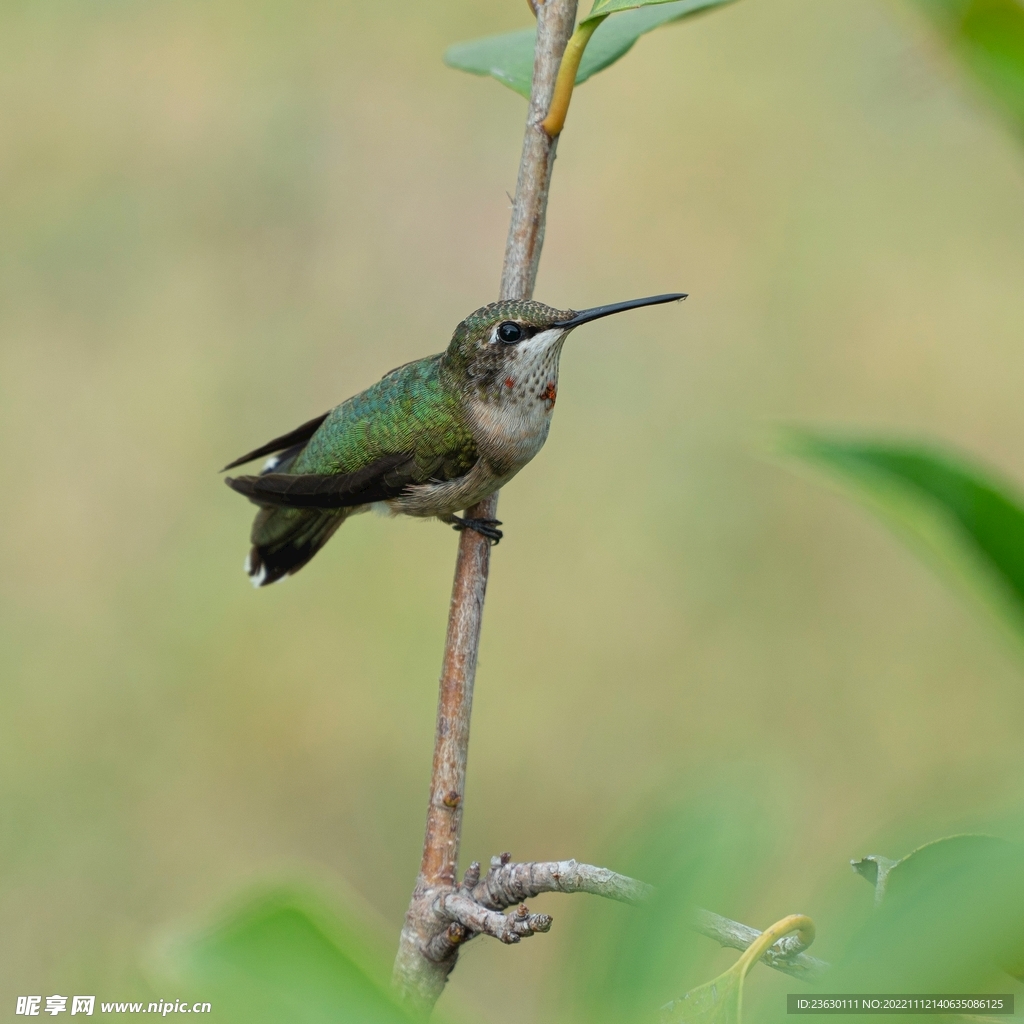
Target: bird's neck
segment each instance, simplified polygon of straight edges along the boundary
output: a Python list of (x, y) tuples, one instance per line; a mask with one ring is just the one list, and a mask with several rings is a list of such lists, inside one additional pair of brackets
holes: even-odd
[(559, 361), (561, 346), (560, 342), (541, 352), (532, 352), (528, 349), (506, 354), (501, 363), (471, 377), (466, 393), (465, 408), (478, 448), (499, 473), (515, 472), (535, 456), (546, 440), (557, 395)]
[(558, 382), (559, 364), (564, 335), (552, 338), (538, 335), (517, 345), (481, 351), (467, 369), (467, 394), (471, 399), (489, 404), (530, 406), (536, 404), (552, 406)]

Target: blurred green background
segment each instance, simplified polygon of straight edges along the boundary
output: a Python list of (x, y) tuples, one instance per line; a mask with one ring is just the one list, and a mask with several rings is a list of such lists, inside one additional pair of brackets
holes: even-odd
[[(396, 364), (443, 348), (456, 322), (496, 294), (525, 111), (517, 95), (441, 65), (448, 43), (529, 23), (523, 0), (411, 3), (37, 0), (0, 6), (0, 417), (6, 450), (0, 564), (0, 1004), (8, 1014), (18, 993), (83, 991), (128, 998), (153, 947), (260, 881), (298, 878), (361, 903), (395, 941), (419, 861), (455, 534), (435, 523), (353, 520), (298, 577), (254, 593), (241, 570), (252, 509), (220, 483), (218, 466), (360, 390)], [(745, 0), (640, 40), (634, 53), (578, 91), (559, 151), (537, 298), (575, 308), (682, 287), (686, 304), (596, 323), (566, 345), (556, 422), (545, 451), (501, 496), (506, 538), (494, 555), (477, 685), (463, 858), (606, 860), (645, 808), (727, 784), (759, 801), (773, 839), (748, 855), (759, 880), (714, 909), (761, 927), (797, 909), (812, 914), (845, 887), (869, 900), (845, 861), (876, 849), (892, 854), (1007, 810), (1024, 782), (1021, 657), (862, 510), (764, 457), (766, 428), (785, 422), (860, 428), (949, 442), (1023, 482), (1024, 157), (916, 8), (889, 0)], [(587, 898), (544, 897), (533, 906), (556, 915), (552, 933), (508, 949), (480, 939), (466, 949), (441, 1006), (492, 1024), (552, 1020), (557, 973)]]

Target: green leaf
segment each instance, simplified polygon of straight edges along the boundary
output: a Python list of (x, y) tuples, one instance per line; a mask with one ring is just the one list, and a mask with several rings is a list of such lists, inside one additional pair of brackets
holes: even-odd
[(662, 1008), (662, 1024), (741, 1024), (743, 988), (746, 975), (769, 947), (781, 937), (797, 929), (810, 928), (808, 943), (813, 936), (813, 924), (803, 915), (792, 915), (766, 929), (739, 958), (733, 966), (713, 980), (692, 990), (682, 997)]
[(880, 855), (871, 855), (851, 863), (852, 868), (875, 887), (875, 901), (878, 906), (887, 894), (893, 894), (897, 900), (926, 882), (931, 882), (939, 875), (956, 870), (991, 851), (999, 851), (1007, 847), (1007, 840), (983, 834), (963, 834), (942, 838), (923, 845), (896, 862)]
[(217, 1019), (248, 1024), (277, 1024), (286, 1020), (293, 1024), (324, 1024), (350, 1021), (362, 1024), (409, 1024), (410, 1017), (393, 1002), (386, 989), (387, 967), (382, 950), (374, 956), (375, 937), (359, 924), (343, 920), (314, 897), (289, 891), (274, 891), (255, 897), (203, 934), (178, 942), (172, 952), (174, 972), (195, 994), (196, 999), (213, 1002)]
[(708, 942), (691, 927), (696, 906), (742, 906), (755, 891), (753, 878), (759, 858), (751, 850), (767, 852), (775, 842), (759, 802), (746, 787), (716, 783), (688, 797), (687, 801), (641, 812), (619, 831), (617, 843), (601, 859), (654, 886), (654, 897), (638, 907), (624, 907), (597, 900), (581, 906), (567, 943), (567, 963), (563, 972), (565, 1004), (556, 1019), (584, 1024), (630, 1024), (652, 1020), (651, 1011), (707, 975), (691, 973), (705, 954)]
[(692, 990), (680, 999), (674, 1001), (662, 1014), (662, 1024), (740, 1024), (742, 1008), (742, 992), (745, 978), (737, 972), (735, 966), (712, 981)]
[(446, 49), (443, 59), (447, 66), (474, 74), (492, 77), (525, 97), (529, 97), (531, 88), (536, 29), (525, 29), (517, 31), (455, 44)]
[(1020, 133), (1024, 136), (1024, 7), (1019, 0), (919, 0), (919, 5), (937, 26), (950, 47), (986, 88)]
[(851, 866), (854, 871), (870, 883), (875, 888), (875, 902), (876, 906), (880, 904), (885, 892), (888, 873), (898, 862), (879, 855), (869, 855), (859, 860), (851, 861)]
[[(631, 49), (640, 36), (658, 27), (683, 19), (699, 12), (732, 1), (728, 0), (677, 0), (670, 2), (655, 0), (646, 4), (630, 3), (615, 9), (638, 8), (608, 19), (598, 27), (585, 50), (576, 79), (577, 85), (615, 62)], [(594, 12), (585, 20), (590, 21)]]
[(1006, 840), (986, 834), (961, 834), (938, 839), (923, 845), (892, 865), (887, 874), (885, 892), (889, 899), (905, 899), (923, 885), (942, 884), (943, 878), (960, 873), (965, 867), (1011, 850), (1011, 844)]
[(784, 442), (785, 450), (826, 468), (862, 498), (920, 552), (965, 584), (1019, 636), (1024, 636), (1024, 505), (1012, 488), (950, 453), (921, 445), (841, 439), (805, 432), (790, 432)]
[[(614, 13), (634, 10), (639, 8), (664, 6), (672, 0), (595, 0), (592, 9), (583, 21), (590, 21), (597, 17), (603, 17)], [(693, 2), (688, 5), (693, 9), (684, 13), (688, 14), (728, 0), (716, 0), (710, 3)], [(680, 6), (677, 4), (672, 2), (672, 6)]]
[[(605, 20), (596, 30), (585, 51), (576, 78), (577, 85), (616, 61), (629, 50), (640, 36), (662, 25), (683, 19), (700, 11), (727, 3), (732, 0), (658, 0), (646, 4), (623, 1), (623, 5), (614, 9), (626, 11), (619, 16)], [(492, 77), (525, 97), (530, 96), (536, 29), (525, 29), (453, 45), (444, 53), (444, 61), (448, 66), (474, 74)]]
[[(955, 901), (956, 891), (973, 874), (997, 881), (995, 903), (1002, 905), (1015, 887), (1018, 891), (1022, 865), (1019, 848), (1005, 839), (985, 834), (960, 834), (935, 840), (916, 849), (896, 862), (874, 854), (852, 863), (853, 869), (875, 885), (875, 905), (891, 909), (894, 904), (919, 910), (922, 903), (942, 898), (943, 894)], [(992, 957), (1006, 972), (1019, 979), (1024, 973), (1024, 947), (1019, 934), (1012, 934), (996, 944)], [(967, 902), (977, 916), (984, 902), (973, 896)], [(998, 888), (999, 876), (1008, 874), (1011, 884), (1006, 892)], [(985, 939), (1000, 935), (1000, 928), (996, 926), (997, 913)], [(878, 869), (872, 873), (872, 864)]]

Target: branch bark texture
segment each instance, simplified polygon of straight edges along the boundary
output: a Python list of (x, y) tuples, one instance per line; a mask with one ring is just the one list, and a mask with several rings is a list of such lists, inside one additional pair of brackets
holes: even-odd
[[(472, 701), (483, 608), (490, 561), (490, 541), (468, 529), (460, 537), (440, 684), (430, 795), (421, 867), (405, 919), (393, 976), (394, 989), (403, 1000), (428, 1013), (436, 1001), (456, 961), (459, 943), (480, 932), (516, 936), (512, 941), (544, 929), (544, 915), (530, 915), (525, 909), (507, 916), (508, 924), (470, 914), (456, 876), (461, 833)], [(540, 126), (549, 108), (561, 59), (575, 23), (577, 0), (534, 0), (537, 28), (533, 82), (500, 289), (502, 299), (526, 299), (532, 297), (543, 242), (549, 188), (557, 143)], [(498, 497), (496, 493), (466, 512), (472, 518), (495, 519)], [(480, 904), (479, 911), (507, 917)]]
[[(507, 854), (492, 859), (491, 868), (486, 877), (473, 885), (471, 890), (473, 898), (482, 905), (497, 910), (501, 910), (542, 893), (550, 892), (573, 893), (584, 892), (635, 905), (649, 898), (653, 890), (647, 884), (603, 868), (579, 863), (574, 860), (556, 862), (510, 863)], [(466, 880), (472, 879), (472, 864)]]

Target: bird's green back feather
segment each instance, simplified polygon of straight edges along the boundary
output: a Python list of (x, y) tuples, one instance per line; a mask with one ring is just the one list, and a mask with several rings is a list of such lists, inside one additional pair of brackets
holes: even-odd
[(414, 361), (397, 368), (369, 388), (346, 401), (332, 411), (289, 469), (292, 474), (346, 474), (364, 468), (383, 456), (410, 452), (423, 470), (423, 478), (451, 479), (466, 473), (477, 459), (476, 447), (462, 410), (459, 392), (444, 377), (441, 364), (443, 356), (439, 354)]

